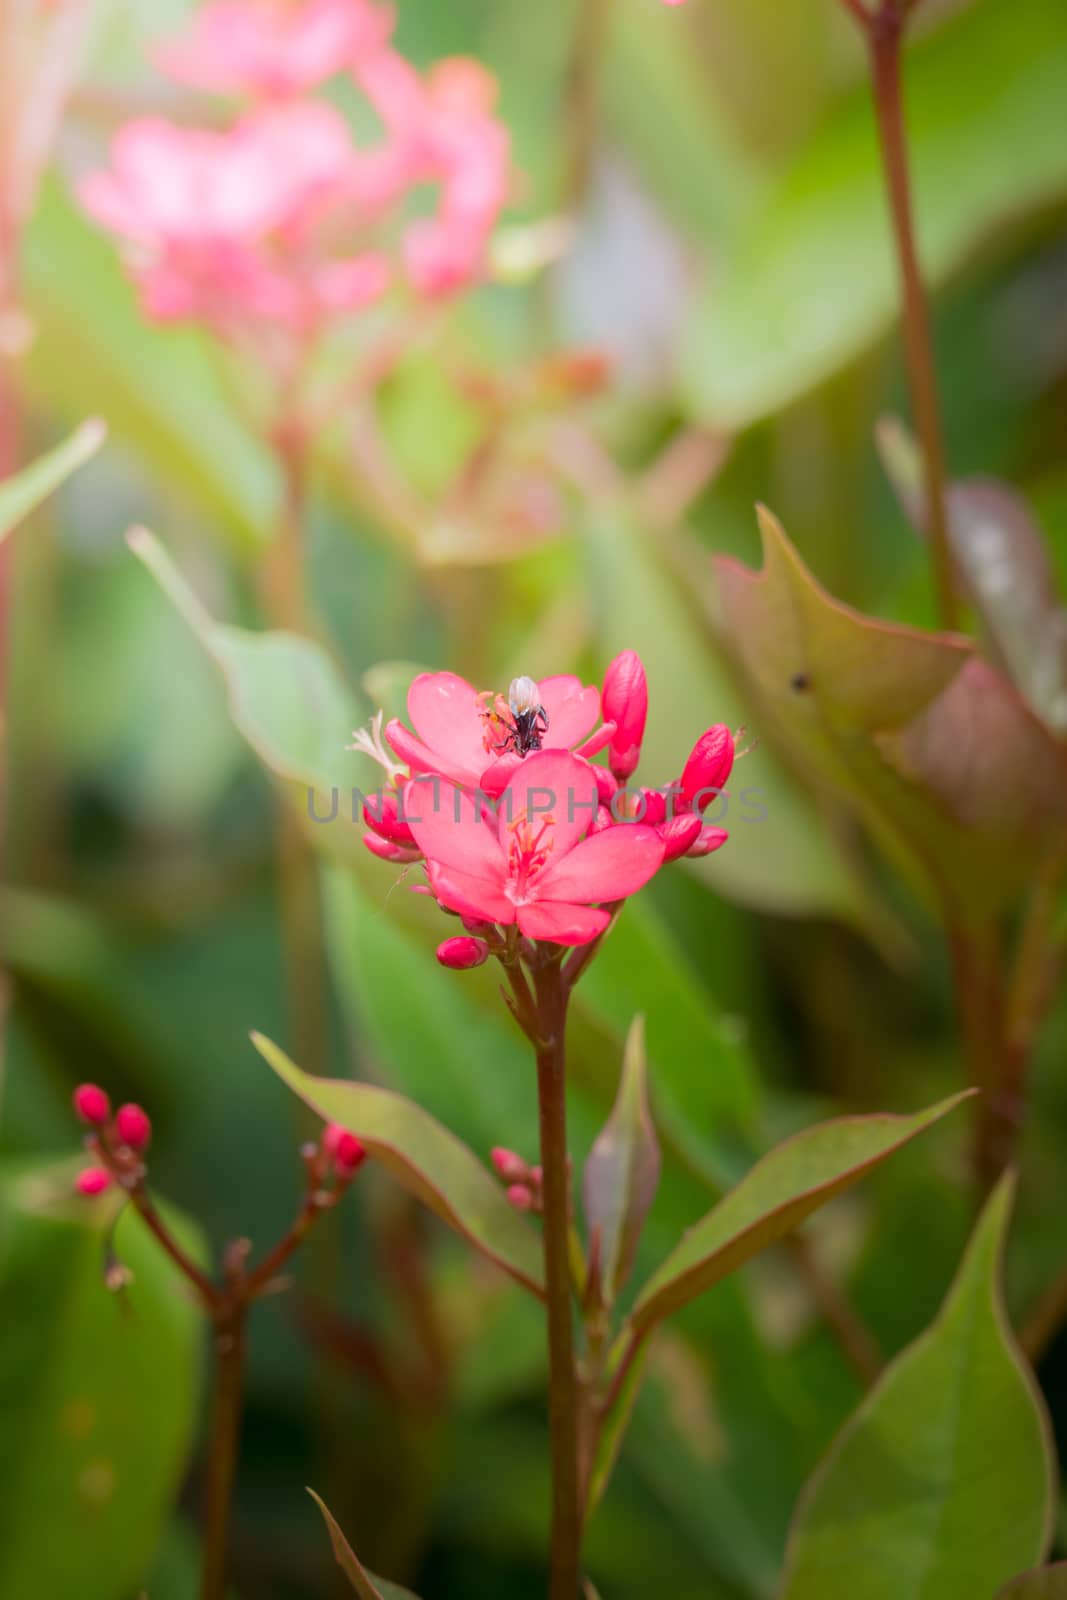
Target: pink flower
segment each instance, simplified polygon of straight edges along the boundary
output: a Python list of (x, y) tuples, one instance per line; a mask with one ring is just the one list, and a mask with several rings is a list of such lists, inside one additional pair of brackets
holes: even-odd
[(525, 936), (566, 945), (582, 945), (606, 929), (611, 914), (600, 905), (621, 900), (640, 889), (663, 863), (664, 845), (654, 829), (630, 823), (589, 835), (598, 804), (596, 777), (585, 762), (563, 751), (545, 750), (526, 757), (500, 799), (495, 819), (485, 799), (473, 797), (451, 783), (413, 779), (404, 790), (405, 809), (414, 837), (425, 855), (432, 892), (442, 905), (465, 916), (479, 917), (504, 926), (515, 924)]
[[(415, 773), (435, 773), (464, 787), (479, 788), (488, 773), (509, 756), (515, 757), (514, 715), (509, 705), (473, 688), (467, 681), (448, 671), (416, 676), (408, 693), (408, 713), (415, 731), (414, 735), (396, 718), (386, 726), (385, 737), (397, 756)], [(584, 756), (593, 755), (611, 736), (610, 724), (589, 738), (600, 716), (600, 695), (594, 686), (583, 686), (577, 676), (559, 675), (537, 681), (516, 679), (512, 687), (529, 682), (546, 717), (540, 737), (543, 750), (575, 750)], [(517, 759), (505, 763), (504, 782), (486, 785), (486, 792), (501, 793)]]
[(648, 712), (648, 691), (646, 674), (639, 655), (634, 650), (628, 650), (616, 657), (605, 674), (602, 702), (605, 718), (615, 722), (616, 730), (609, 747), (609, 761), (612, 773), (617, 780), (624, 781), (630, 777), (638, 765)]
[[(82, 203), (93, 218), (129, 242), (131, 270), (140, 287), (148, 316), (161, 321), (201, 319), (225, 333), (252, 319), (305, 328), (324, 316), (359, 308), (382, 293), (388, 282), (388, 264), (372, 250), (337, 260), (319, 244), (318, 230), (341, 213), (355, 221), (361, 217), (360, 165), (344, 117), (325, 103), (270, 108), (246, 117), (225, 133), (182, 127), (157, 118), (138, 119), (121, 128), (113, 144), (111, 169), (90, 175), (80, 187)], [(372, 213), (378, 202), (375, 195), (362, 209)]]
[(282, 98), (303, 93), (381, 50), (391, 35), (395, 21), (392, 9), (364, 0), (232, 0), (218, 0), (199, 9), (188, 32), (156, 51), (159, 68), (178, 81), (216, 94)]
[(357, 70), (357, 78), (383, 120), (413, 183), (437, 183), (441, 189), (437, 214), (411, 223), (404, 238), (404, 253), (409, 279), (417, 292), (432, 299), (454, 293), (485, 275), (491, 233), (507, 198), (510, 179), (510, 140), (506, 126), (495, 117), (496, 82), (478, 62), (461, 57), (439, 62), (425, 78), (391, 50), (371, 58)]

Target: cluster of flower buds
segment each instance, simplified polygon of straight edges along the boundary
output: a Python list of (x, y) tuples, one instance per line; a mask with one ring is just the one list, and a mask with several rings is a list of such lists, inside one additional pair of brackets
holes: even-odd
[[(496, 82), (475, 60), (448, 60), (422, 74), (391, 47), (394, 13), (371, 0), (309, 0), (297, 6), (272, 0), (214, 0), (197, 11), (189, 33), (156, 52), (158, 67), (181, 83), (246, 102), (237, 120), (225, 127), (199, 128), (157, 117), (139, 117), (118, 130), (109, 169), (89, 175), (81, 184), (81, 202), (95, 220), (123, 240), (147, 316), (159, 321), (199, 320), (225, 340), (310, 341), (326, 323), (361, 310), (400, 282), (425, 299), (451, 295), (485, 276), (491, 237), (511, 181), (508, 131), (494, 114)], [(313, 92), (339, 76), (355, 83), (380, 125), (383, 136), (369, 147), (357, 143), (349, 122), (333, 102)], [(434, 214), (409, 215), (408, 197), (435, 188), (439, 199)]]
[(735, 759), (735, 737), (725, 725), (712, 726), (697, 740), (678, 779), (663, 788), (629, 786), (639, 764), (649, 708), (646, 672), (637, 652), (625, 651), (609, 665), (602, 692), (572, 676), (514, 679), (506, 696), (482, 692), (451, 672), (420, 674), (407, 695), (411, 729), (398, 718), (356, 736), (354, 747), (373, 758), (387, 774), (384, 789), (364, 802), (365, 844), (374, 855), (398, 864), (424, 863), (430, 892), (444, 909), (462, 917), (469, 936), (446, 939), (438, 949), (439, 962), (457, 971), (480, 966), (518, 932), (525, 939), (581, 946), (605, 931), (616, 905), (645, 884), (663, 865), (684, 856), (705, 857), (727, 842), (727, 831), (704, 821), (709, 805), (724, 793)]
[(540, 1213), (543, 1209), (543, 1175), (541, 1166), (530, 1166), (516, 1153), (503, 1147), (495, 1147), (491, 1152), (491, 1158), (494, 1169), (506, 1188), (506, 1196), (510, 1204), (518, 1211), (530, 1213)]
[(115, 1183), (128, 1187), (140, 1181), (144, 1173), (144, 1156), (152, 1137), (151, 1121), (143, 1108), (133, 1102), (124, 1104), (112, 1115), (110, 1099), (103, 1089), (93, 1084), (83, 1084), (76, 1089), (73, 1096), (74, 1109), (80, 1120), (91, 1130), (86, 1139), (86, 1147), (98, 1160), (80, 1173), (76, 1181), (77, 1192), (87, 1197), (99, 1196)]

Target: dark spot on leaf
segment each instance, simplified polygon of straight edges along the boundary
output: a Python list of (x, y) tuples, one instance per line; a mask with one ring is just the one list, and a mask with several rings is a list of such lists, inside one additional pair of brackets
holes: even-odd
[(790, 682), (791, 687), (794, 691), (801, 692), (808, 690), (811, 687), (809, 675), (803, 672), (798, 672), (792, 675)]

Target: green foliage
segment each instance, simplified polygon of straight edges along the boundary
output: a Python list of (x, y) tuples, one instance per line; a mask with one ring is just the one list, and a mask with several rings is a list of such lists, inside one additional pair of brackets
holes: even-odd
[(360, 1600), (418, 1600), (411, 1592), (368, 1573), (357, 1559), (340, 1527), (321, 1498), (314, 1491), (309, 1490), (325, 1521), (329, 1534), (332, 1548), (338, 1563)]
[(536, 1235), (519, 1214), (512, 1209), (489, 1172), (466, 1146), (414, 1103), (374, 1086), (313, 1078), (301, 1072), (278, 1047), (256, 1033), (252, 1041), (274, 1071), (320, 1115), (354, 1132), (382, 1165), (441, 1218), (525, 1286), (540, 1294), (542, 1281), (541, 1251)]
[(799, 1133), (764, 1157), (724, 1200), (690, 1230), (640, 1293), (632, 1316), (638, 1331), (647, 1330), (794, 1229), (819, 1206), (859, 1181), (872, 1169), (969, 1097), (965, 1092), (911, 1117), (884, 1115), (841, 1119)]
[[(6, 1485), (0, 1509), (0, 1593), (46, 1597), (77, 1593), (89, 1600), (125, 1600), (143, 1578), (185, 1470), (198, 1399), (200, 1318), (183, 1285), (135, 1215), (122, 1219), (110, 1241), (116, 1208), (110, 1195), (90, 1205), (73, 1197), (70, 1165), (6, 1173), (0, 1193), (0, 1298), (4, 1307), (0, 1360), (0, 1425)], [(105, 1288), (104, 1273), (112, 1247), (133, 1278), (118, 1294)], [(179, 1224), (188, 1243), (189, 1226)]]
[(627, 1039), (618, 1093), (610, 1116), (594, 1143), (584, 1168), (583, 1183), (585, 1218), (591, 1237), (597, 1236), (597, 1265), (606, 1298), (610, 1301), (629, 1278), (642, 1229), (659, 1184), (661, 1156), (649, 1107), (643, 1017), (634, 1019)]
[(18, 523), (59, 487), (67, 478), (98, 451), (105, 437), (105, 430), (99, 421), (93, 420), (83, 424), (69, 439), (16, 475), (0, 484), (0, 542), (4, 539)]
[(990, 1198), (941, 1313), (931, 1328), (894, 1362), (842, 1432), (806, 1490), (793, 1528), (782, 1600), (896, 1600), (903, 1594), (926, 1600), (993, 1600), (1010, 1574), (1044, 1555), (1051, 1530), (1053, 1475), (1047, 1419), (1038, 1392), (1013, 1342), (1002, 1303), (999, 1272), (1012, 1199), (1012, 1181), (1006, 1178)]

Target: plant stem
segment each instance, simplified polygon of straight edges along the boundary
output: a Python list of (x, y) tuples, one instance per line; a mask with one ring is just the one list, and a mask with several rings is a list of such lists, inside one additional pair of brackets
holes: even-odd
[(902, 91), (902, 50), (906, 13), (912, 8), (896, 0), (883, 0), (878, 11), (861, 18), (869, 49), (873, 93), (888, 199), (896, 246), (901, 287), (904, 344), (913, 409), (924, 457), (928, 524), (940, 620), (945, 629), (959, 625), (949, 534), (946, 493), (946, 457), (940, 411), (930, 312), (919, 260), (915, 232)]
[(960, 1031), (971, 1082), (980, 1089), (972, 1153), (972, 1168), (976, 1194), (983, 1199), (1011, 1160), (1019, 1125), (1019, 1109), (1010, 1095), (1011, 1061), (1007, 1046), (1003, 962), (1000, 937), (996, 927), (975, 931), (955, 926), (948, 921), (955, 994)]
[(206, 1515), (200, 1593), (200, 1600), (225, 1600), (231, 1513), (239, 1447), (244, 1388), (244, 1368), (247, 1345), (247, 1320), (249, 1301), (241, 1294), (219, 1308), (213, 1320), (214, 1392), (205, 1511)]
[(535, 971), (539, 1036), (536, 1044), (539, 1103), (541, 1164), (543, 1169), (543, 1224), (550, 1376), (550, 1422), (552, 1465), (552, 1504), (550, 1600), (575, 1600), (579, 1588), (580, 1530), (577, 1435), (577, 1402), (569, 1252), (570, 1210), (566, 1117), (565, 1036), (568, 990), (557, 959)]
[(606, 48), (612, 0), (578, 0), (578, 14), (565, 91), (564, 125), (565, 129), (565, 149), (562, 185), (562, 203), (567, 210), (577, 209), (586, 197), (595, 164), (600, 103), (600, 87)]

